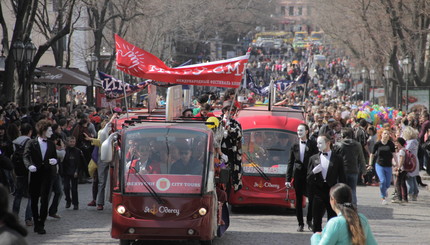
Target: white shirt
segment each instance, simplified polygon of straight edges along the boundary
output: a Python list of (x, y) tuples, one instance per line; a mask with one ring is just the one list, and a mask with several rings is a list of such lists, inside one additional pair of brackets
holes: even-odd
[[(299, 141), (300, 151), (300, 160), (303, 164), (304, 159), (304, 155), (306, 147), (306, 143), (302, 143), (302, 140)], [(304, 141), (307, 142), (307, 140)]]
[(40, 146), (40, 148), (42, 155), (42, 159), (43, 161), (47, 150), (47, 142), (42, 138), (38, 137), (38, 141)]
[(328, 169), (331, 155), (332, 152), (330, 151), (327, 152), (328, 155), (326, 156), (322, 154), (320, 154), (320, 162), (322, 169), (322, 173), (321, 171), (324, 180), (325, 182), (326, 178)]

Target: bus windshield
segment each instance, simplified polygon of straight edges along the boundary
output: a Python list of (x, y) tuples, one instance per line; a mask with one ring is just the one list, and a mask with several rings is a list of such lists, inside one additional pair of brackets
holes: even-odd
[(268, 129), (260, 130), (248, 130), (244, 132), (244, 140), (242, 162), (243, 170), (244, 174), (258, 174), (260, 169), (267, 175), (273, 174), (275, 175), (282, 174), (286, 174), (288, 161), (290, 156), (290, 148), (297, 136), (292, 132)]
[(312, 39), (321, 39), (322, 38), (322, 34), (320, 33), (313, 33), (311, 36)]
[(196, 194), (201, 192), (205, 163), (207, 148), (208, 135), (202, 132), (192, 130), (168, 128), (148, 128), (126, 132), (124, 140), (124, 156), (122, 161), (124, 181), (124, 191), (136, 193), (150, 193), (154, 192), (159, 195), (169, 193), (192, 193)]

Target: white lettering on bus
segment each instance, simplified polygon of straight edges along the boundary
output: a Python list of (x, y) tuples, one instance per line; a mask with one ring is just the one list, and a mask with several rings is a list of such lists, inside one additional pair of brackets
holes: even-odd
[(254, 187), (257, 187), (262, 188), (264, 185), (264, 187), (273, 188), (279, 189), (281, 187), (277, 184), (273, 184), (269, 182), (265, 182), (263, 185), (260, 181), (260, 183), (254, 182)]
[(159, 208), (159, 212), (162, 213), (173, 213), (177, 215), (175, 216), (179, 216), (180, 212), (179, 209), (171, 209), (167, 207), (163, 206), (160, 206)]
[(274, 188), (279, 189), (279, 185), (277, 184), (273, 184), (269, 182), (265, 182), (264, 185), (266, 187)]

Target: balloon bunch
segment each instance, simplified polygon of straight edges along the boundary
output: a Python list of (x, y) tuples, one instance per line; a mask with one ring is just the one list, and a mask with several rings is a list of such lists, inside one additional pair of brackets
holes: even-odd
[(358, 112), (357, 113), (357, 119), (363, 118), (374, 125), (378, 128), (380, 128), (383, 124), (388, 123), (391, 125), (394, 125), (396, 118), (400, 117), (404, 116), (403, 115), (402, 111), (396, 110), (394, 108), (390, 107), (386, 107), (378, 105), (373, 105), (368, 101), (366, 101), (360, 108)]

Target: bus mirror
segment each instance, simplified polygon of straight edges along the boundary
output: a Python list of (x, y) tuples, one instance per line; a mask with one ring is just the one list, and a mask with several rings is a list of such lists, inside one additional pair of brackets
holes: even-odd
[(103, 162), (111, 162), (113, 159), (113, 142), (116, 138), (117, 133), (112, 133), (102, 144), (100, 150), (100, 160)]

